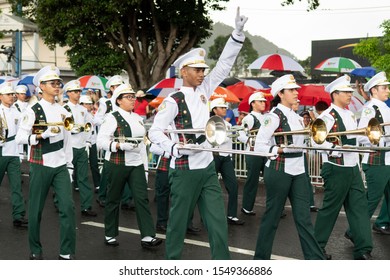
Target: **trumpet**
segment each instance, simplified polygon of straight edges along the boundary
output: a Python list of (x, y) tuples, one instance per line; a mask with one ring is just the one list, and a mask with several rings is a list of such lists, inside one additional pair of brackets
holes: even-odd
[(146, 136), (142, 137), (126, 137), (123, 135), (121, 135), (117, 137), (113, 137), (112, 140), (121, 143), (130, 143), (134, 144), (137, 147), (141, 142), (145, 142), (143, 143), (147, 144), (148, 138)]
[(92, 124), (88, 122), (87, 123), (83, 125), (84, 124), (74, 124), (73, 129), (76, 129), (78, 133), (79, 132), (87, 132), (91, 131), (92, 127)]
[(33, 134), (41, 134), (46, 130), (39, 128), (41, 127), (45, 127), (52, 126), (51, 131), (53, 133), (58, 133), (61, 131), (60, 126), (63, 126), (65, 130), (69, 131), (72, 130), (72, 129), (74, 125), (74, 121), (72, 117), (66, 117), (63, 122), (60, 122), (46, 123), (42, 121), (39, 121), (39, 123), (33, 125)]

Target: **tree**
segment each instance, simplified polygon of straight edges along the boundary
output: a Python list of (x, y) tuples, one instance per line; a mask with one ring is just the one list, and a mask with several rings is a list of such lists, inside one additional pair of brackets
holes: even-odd
[[(258, 53), (253, 47), (251, 40), (247, 37), (244, 42), (243, 46), (237, 58), (235, 63), (232, 68), (233, 76), (237, 77), (243, 70), (246, 71), (249, 64), (253, 62), (258, 57)], [(225, 36), (219, 36), (214, 40), (214, 44), (209, 48), (208, 58), (217, 61), (225, 45), (227, 40), (229, 39), (230, 35)]]
[(146, 88), (162, 79), (170, 65), (181, 55), (202, 43), (210, 34), (212, 22), (208, 14), (209, 10), (222, 10), (221, 3), (229, 0), (188, 0), (184, 3), (180, 0), (77, 0), (64, 0), (60, 1), (44, 0), (9, 0), (15, 9), (18, 2), (24, 6), (23, 14), (38, 25), (42, 38), (49, 47), (53, 47), (57, 44), (70, 47), (67, 53), (71, 67), (75, 70), (77, 75), (92, 74), (111, 76), (120, 73), (123, 68), (127, 72), (130, 82), (134, 88)]
[[(308, 6), (307, 11), (314, 10), (318, 8), (320, 4), (320, 1), (318, 0), (307, 0), (308, 4)], [(295, 0), (285, 0), (282, 2), (282, 6), (293, 5), (294, 5)], [(297, 0), (300, 2), (301, 2), (301, 0)]]
[(390, 20), (386, 20), (379, 26), (384, 29), (383, 33), (383, 37), (378, 38), (370, 38), (362, 40), (354, 47), (353, 52), (354, 54), (367, 59), (373, 67), (380, 71), (385, 71), (388, 77), (390, 74)]

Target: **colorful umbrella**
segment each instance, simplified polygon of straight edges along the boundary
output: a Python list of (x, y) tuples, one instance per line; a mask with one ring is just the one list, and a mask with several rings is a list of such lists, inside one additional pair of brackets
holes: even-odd
[(239, 103), (240, 101), (239, 99), (233, 92), (226, 88), (222, 87), (217, 87), (214, 91), (210, 98), (210, 100), (212, 100), (218, 98), (224, 98), (226, 102), (235, 103)]
[(319, 101), (325, 101), (329, 106), (331, 102), (331, 99), (330, 94), (325, 91), (325, 86), (321, 85), (307, 84), (303, 85), (299, 85), (302, 87), (298, 89), (297, 88), (298, 94), (298, 98), (300, 101), (300, 105), (309, 106), (313, 106)]
[(369, 78), (373, 77), (376, 73), (376, 69), (372, 67), (362, 67), (360, 68), (356, 68), (350, 72), (351, 75), (359, 77), (365, 77)]
[(109, 89), (106, 88), (107, 79), (103, 77), (92, 75), (87, 75), (79, 78), (78, 79), (80, 82), (81, 87), (88, 89), (99, 89), (104, 97), (105, 95), (106, 97), (106, 93)]
[(304, 68), (297, 62), (291, 58), (287, 56), (279, 54), (268, 54), (270, 55), (265, 55), (260, 57), (253, 62), (249, 65), (248, 69), (266, 69), (270, 70), (287, 71), (295, 71), (304, 72)]
[(239, 99), (242, 99), (249, 94), (254, 92), (256, 89), (250, 86), (245, 85), (244, 82), (239, 82), (233, 85), (225, 87), (233, 92)]
[(28, 96), (33, 96), (35, 92), (35, 88), (36, 88), (34, 84), (33, 83), (33, 79), (35, 75), (36, 74), (28, 74), (26, 75), (22, 75), (22, 77), (20, 81), (19, 80), (18, 85), (23, 85), (27, 86), (28, 90), (26, 94)]
[(357, 68), (361, 68), (361, 66), (355, 61), (351, 59), (343, 57), (334, 57), (326, 59), (317, 65), (314, 69), (329, 72), (350, 73), (353, 69)]
[(259, 80), (247, 79), (245, 79), (244, 82), (245, 85), (250, 86), (256, 89), (261, 89), (270, 88), (267, 84)]
[(157, 83), (146, 91), (146, 92), (151, 94), (155, 96), (164, 97), (168, 96), (169, 93), (179, 90), (183, 83), (183, 80), (179, 78), (166, 78)]

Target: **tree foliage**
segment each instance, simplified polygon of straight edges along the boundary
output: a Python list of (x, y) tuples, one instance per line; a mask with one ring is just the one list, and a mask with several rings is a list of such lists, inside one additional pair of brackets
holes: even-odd
[[(318, 0), (307, 0), (308, 4), (307, 11), (314, 10), (318, 8), (320, 4), (320, 1)], [(285, 0), (282, 2), (282, 6), (293, 5), (294, 5), (295, 1), (296, 0)], [(301, 0), (297, 0), (300, 2), (301, 2)]]
[[(69, 47), (67, 54), (71, 66), (78, 75), (90, 74), (105, 75), (109, 76), (120, 73), (123, 68), (128, 74), (130, 83), (136, 88), (146, 88), (163, 78), (170, 65), (181, 55), (203, 42), (210, 34), (212, 22), (208, 14), (209, 10), (222, 10), (221, 3), (229, 0), (185, 0), (158, 0), (64, 0), (60, 1), (46, 0), (22, 0), (23, 10), (24, 15), (36, 23), (46, 44), (53, 48), (56, 44)], [(21, 0), (8, 0), (14, 5)]]
[[(243, 46), (237, 58), (235, 63), (232, 68), (233, 76), (238, 76), (243, 71), (247, 71), (247, 67), (258, 57), (258, 53), (253, 47), (251, 40), (247, 37), (244, 42)], [(208, 58), (217, 61), (226, 43), (230, 36), (230, 35), (226, 36), (219, 36), (214, 40), (214, 44), (209, 48)]]
[(379, 26), (384, 29), (383, 31), (383, 37), (370, 38), (362, 40), (354, 47), (353, 52), (356, 55), (367, 59), (373, 67), (380, 71), (385, 71), (388, 77), (390, 74), (390, 20), (386, 20)]

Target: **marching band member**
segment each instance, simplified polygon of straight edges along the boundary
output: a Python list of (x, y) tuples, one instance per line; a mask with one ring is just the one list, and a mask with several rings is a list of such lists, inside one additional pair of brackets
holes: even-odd
[[(364, 186), (359, 167), (359, 154), (355, 152), (342, 152), (336, 150), (342, 145), (356, 146), (356, 135), (344, 135), (340, 137), (341, 143), (325, 141), (324, 143), (319, 145), (312, 141), (315, 147), (335, 148), (335, 151), (327, 152), (322, 152), (322, 166), (321, 175), (324, 180), (324, 191), (323, 204), (318, 213), (315, 225), (315, 236), (324, 252), (325, 248), (337, 219), (342, 206), (344, 206), (354, 243), (354, 259), (368, 260), (372, 258), (370, 253), (373, 247), (370, 229), (370, 220), (368, 214), (368, 206)], [(332, 101), (332, 105), (319, 116), (325, 123), (328, 132), (340, 132), (357, 129), (357, 124), (354, 115), (347, 107), (350, 104), (353, 91), (350, 85), (350, 78), (347, 74), (338, 78), (326, 86), (325, 90), (330, 93)], [(332, 256), (325, 253), (327, 258), (330, 259)]]
[(18, 130), (20, 113), (18, 111), (13, 105), (14, 101), (14, 95), (15, 91), (11, 82), (3, 82), (0, 86), (0, 98), (1, 102), (0, 109), (0, 170), (0, 183), (1, 183), (6, 172), (8, 177), (10, 188), (11, 186), (11, 198), (13, 222), (14, 227), (19, 228), (27, 228), (29, 222), (24, 218), (26, 213), (22, 191), (21, 180), (21, 163), (19, 159), (19, 148), (15, 140), (15, 136)]
[[(390, 151), (378, 151), (373, 154), (365, 154), (362, 161), (362, 168), (365, 173), (367, 188), (367, 193), (369, 217), (371, 218), (383, 196), (384, 198), (381, 211), (372, 228), (375, 233), (390, 235)], [(370, 101), (366, 103), (363, 108), (359, 124), (359, 128), (366, 128), (371, 118), (375, 118), (381, 123), (390, 123), (390, 109), (385, 102), (390, 94), (389, 85), (390, 84), (384, 72), (380, 72), (370, 79), (364, 86), (364, 90), (371, 95)], [(390, 137), (382, 137), (379, 146), (382, 147), (390, 147)], [(359, 137), (360, 142), (367, 146), (372, 146), (366, 136)], [(390, 135), (390, 126), (384, 126), (385, 134)]]
[(146, 248), (156, 247), (162, 243), (162, 240), (156, 237), (154, 226), (148, 203), (147, 183), (143, 161), (143, 155), (146, 151), (143, 141), (141, 141), (137, 144), (125, 141), (121, 141), (120, 138), (143, 138), (146, 132), (144, 127), (142, 118), (132, 111), (134, 107), (136, 97), (134, 91), (129, 84), (122, 84), (114, 90), (112, 101), (118, 107), (117, 111), (112, 112), (106, 116), (97, 138), (97, 145), (106, 151), (105, 157), (109, 183), (107, 189), (105, 208), (105, 244), (109, 246), (118, 246), (119, 242), (117, 241), (119, 222), (119, 211), (121, 196), (126, 183), (130, 186), (133, 195), (138, 225), (141, 233), (141, 245)]
[[(255, 252), (254, 259), (270, 259), (274, 239), (285, 203), (288, 197), (291, 204), (294, 219), (300, 240), (303, 253), (305, 259), (325, 259), (321, 249), (314, 236), (314, 231), (311, 219), (309, 207), (309, 190), (307, 186), (307, 180), (304, 165), (304, 155), (300, 147), (304, 145), (304, 135), (288, 135), (286, 144), (284, 136), (272, 136), (276, 132), (287, 132), (295, 130), (302, 130), (303, 126), (298, 116), (292, 108), (297, 101), (298, 93), (296, 88), (300, 88), (292, 75), (284, 75), (273, 82), (271, 86), (271, 93), (274, 97), (271, 104), (275, 106), (268, 115), (266, 115), (257, 135), (254, 150), (261, 152), (270, 152), (279, 156), (267, 160), (264, 172), (264, 179), (266, 190), (266, 210), (261, 221)], [(288, 145), (283, 148), (283, 144)]]
[[(253, 209), (259, 184), (260, 172), (264, 173), (264, 167), (268, 157), (262, 157), (249, 155), (245, 155), (245, 158), (247, 170), (247, 178), (243, 189), (242, 204), (241, 212), (247, 215), (252, 216), (256, 215)], [(249, 114), (245, 116), (241, 123), (244, 125), (251, 131), (257, 131), (247, 134), (240, 130), (238, 140), (247, 145), (246, 150), (253, 150), (253, 136), (256, 135), (264, 118), (263, 113), (266, 107), (266, 100), (263, 93), (259, 91), (257, 91), (250, 96), (248, 100), (251, 110)]]
[[(243, 225), (245, 222), (237, 218), (238, 198), (238, 184), (237, 179), (235, 173), (233, 162), (230, 154), (214, 152), (213, 154), (216, 172), (221, 174), (225, 187), (228, 193), (227, 220), (229, 224), (236, 225)], [(211, 116), (215, 115), (224, 118), (228, 107), (226, 103), (224, 98), (216, 98), (210, 102)], [(217, 148), (226, 149), (232, 149), (232, 139), (229, 137), (227, 137), (226, 141), (221, 145)], [(227, 130), (231, 130), (232, 125), (228, 121), (224, 120)]]
[(93, 124), (93, 118), (83, 106), (79, 104), (80, 97), (82, 89), (78, 80), (72, 80), (65, 84), (63, 90), (67, 95), (69, 100), (63, 107), (71, 114), (74, 121), (74, 126), (71, 131), (71, 140), (73, 151), (74, 181), (75, 186), (79, 189), (80, 195), (80, 207), (82, 216), (92, 217), (98, 216), (96, 212), (92, 210), (92, 203), (94, 190), (92, 188), (89, 182), (88, 175), (88, 153), (91, 146), (90, 139), (91, 135), (91, 131), (85, 131), (85, 124)]
[[(28, 107), (21, 118), (21, 124), (16, 136), (16, 142), (19, 144), (29, 144), (31, 149), (29, 161), (30, 165), (29, 212), (29, 225), (28, 229), (29, 237), (29, 244), (31, 253), (30, 259), (34, 260), (39, 259), (43, 259), (43, 254), (42, 245), (40, 239), (40, 226), (43, 208), (50, 187), (53, 187), (58, 201), (60, 224), (60, 252), (59, 259), (70, 259), (74, 258), (75, 250), (76, 228), (75, 221), (75, 209), (72, 197), (71, 183), (71, 179), (73, 172), (73, 166), (72, 162), (73, 154), (70, 136), (70, 132), (65, 130), (63, 126), (57, 126), (53, 124), (63, 122), (65, 117), (70, 117), (70, 113), (61, 106), (55, 102), (55, 97), (60, 94), (62, 85), (59, 68), (52, 66), (47, 66), (38, 71), (33, 80), (34, 85), (42, 90), (42, 99), (32, 107)], [(44, 132), (37, 132), (36, 129), (40, 129)]]
[(207, 102), (214, 90), (228, 74), (242, 46), (245, 36), (243, 32), (243, 28), (247, 20), (246, 16), (241, 16), (237, 8), (236, 27), (228, 41), (214, 69), (205, 78), (205, 71), (208, 67), (205, 61), (205, 50), (200, 48), (192, 50), (180, 57), (174, 62), (174, 66), (178, 68), (183, 79), (183, 86), (176, 92), (165, 98), (156, 115), (152, 126), (149, 131), (149, 137), (152, 143), (159, 145), (163, 150), (173, 156), (170, 164), (169, 177), (171, 185), (171, 205), (167, 231), (166, 248), (166, 259), (177, 259), (181, 257), (187, 225), (196, 205), (198, 206), (202, 219), (208, 231), (212, 259), (230, 259), (227, 237), (227, 223), (222, 192), (215, 169), (211, 152), (178, 149), (184, 144), (178, 144), (189, 141), (193, 143), (188, 145), (207, 145), (204, 135), (195, 134), (175, 135), (170, 140), (164, 132), (170, 125), (175, 129), (198, 128), (204, 128), (209, 118), (209, 111)]

